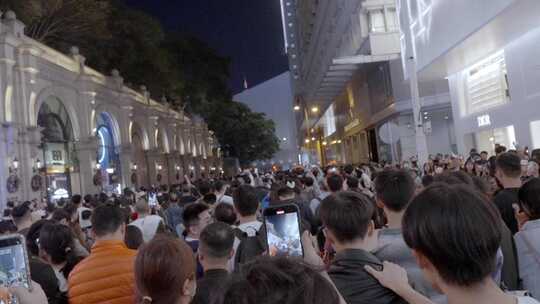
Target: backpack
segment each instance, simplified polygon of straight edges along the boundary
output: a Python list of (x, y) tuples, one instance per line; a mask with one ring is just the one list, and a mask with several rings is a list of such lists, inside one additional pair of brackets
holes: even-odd
[(235, 228), (234, 231), (235, 236), (241, 241), (236, 251), (235, 260), (235, 269), (239, 269), (238, 267), (248, 262), (253, 260), (257, 257), (262, 255), (267, 249), (267, 232), (264, 223), (257, 232), (255, 236), (248, 236), (248, 234), (238, 228)]

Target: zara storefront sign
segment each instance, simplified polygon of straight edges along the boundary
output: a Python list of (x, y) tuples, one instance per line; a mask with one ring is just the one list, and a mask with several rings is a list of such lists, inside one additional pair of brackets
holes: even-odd
[(478, 127), (490, 126), (491, 124), (490, 116), (486, 114), (486, 115), (479, 116), (477, 117)]

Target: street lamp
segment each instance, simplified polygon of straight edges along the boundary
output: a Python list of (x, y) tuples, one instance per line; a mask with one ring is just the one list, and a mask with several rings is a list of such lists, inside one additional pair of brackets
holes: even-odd
[(311, 108), (311, 112), (314, 113), (318, 113), (319, 109), (317, 106), (315, 106)]
[(305, 143), (309, 143), (310, 141), (307, 137), (305, 140)]
[(293, 109), (295, 110), (293, 111), (300, 111), (301, 107), (299, 105), (295, 105)]

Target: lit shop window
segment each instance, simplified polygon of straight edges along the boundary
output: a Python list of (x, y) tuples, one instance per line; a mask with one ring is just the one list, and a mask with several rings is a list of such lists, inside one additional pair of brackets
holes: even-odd
[(369, 24), (369, 28), (371, 33), (376, 33), (395, 32), (399, 31), (399, 21), (396, 8), (392, 6), (379, 6), (375, 7), (369, 7), (367, 12)]
[(510, 100), (506, 64), (503, 50), (474, 65), (465, 71), (466, 93), (466, 110), (467, 114), (477, 113), (493, 107), (502, 105), (506, 103)]

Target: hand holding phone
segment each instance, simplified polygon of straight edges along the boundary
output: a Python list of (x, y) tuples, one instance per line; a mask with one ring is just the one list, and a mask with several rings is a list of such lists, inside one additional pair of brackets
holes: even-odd
[(281, 205), (283, 206), (278, 206), (266, 208), (263, 213), (264, 223), (267, 233), (267, 238), (268, 252), (270, 256), (283, 256), (302, 257), (304, 253), (301, 240), (300, 227), (300, 216), (298, 208), (296, 205)]
[(30, 276), (29, 260), (27, 255), (25, 238), (19, 234), (13, 234), (4, 237), (0, 237), (0, 274), (2, 287), (3, 286), (8, 288), (21, 287), (31, 291), (32, 287)]

